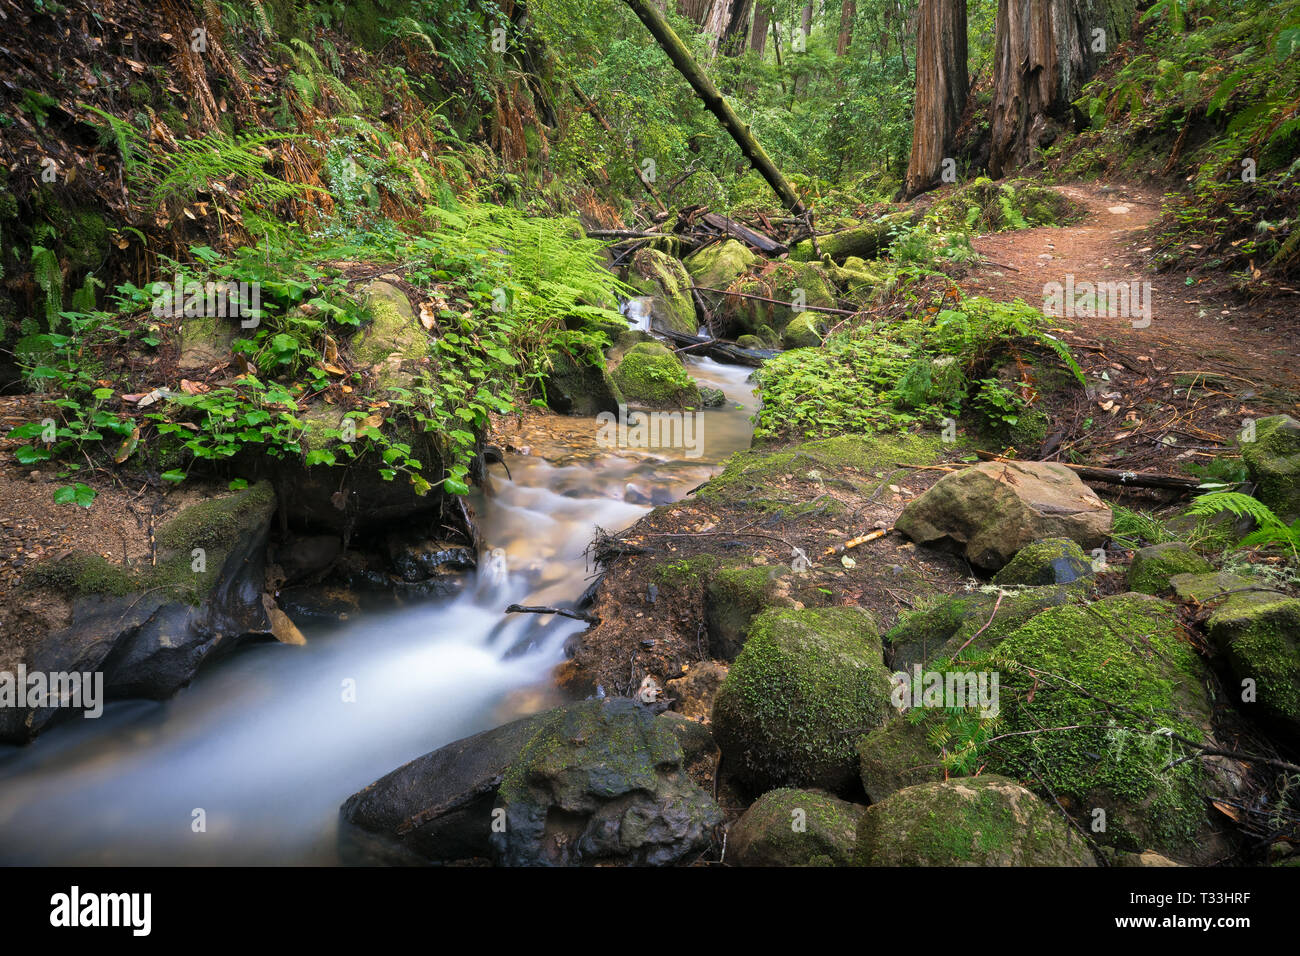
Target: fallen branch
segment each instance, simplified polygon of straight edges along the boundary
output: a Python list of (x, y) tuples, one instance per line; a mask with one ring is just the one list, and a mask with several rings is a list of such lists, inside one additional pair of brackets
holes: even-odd
[[(1147, 473), (1143, 473), (1060, 462), (1054, 462), (1072, 470), (1083, 480), (1122, 485), (1130, 487), (1136, 487), (1194, 491), (1200, 488), (1202, 479)], [(1019, 460), (1006, 458), (987, 451), (976, 451), (977, 456), (984, 461), (1014, 463)]]
[(581, 612), (554, 607), (534, 606), (527, 606), (512, 604), (505, 609), (505, 613), (527, 613), (554, 614), (592, 624), (600, 623), (598, 618)]
[[(791, 307), (793, 303), (787, 301), (759, 295), (699, 286), (695, 286), (699, 291), (708, 292), (724, 295), (740, 297)], [(805, 305), (802, 311), (814, 311), (847, 316), (856, 316), (859, 312), (837, 308)]]

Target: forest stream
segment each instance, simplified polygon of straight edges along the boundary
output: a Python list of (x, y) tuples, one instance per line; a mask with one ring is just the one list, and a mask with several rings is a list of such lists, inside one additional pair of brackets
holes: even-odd
[[(267, 642), (248, 647), (204, 671), (173, 700), (114, 702), (99, 719), (63, 723), (28, 748), (0, 747), (0, 864), (327, 864), (340, 862), (336, 835), (339, 804), (349, 795), (400, 764), (445, 744), (538, 709), (550, 701), (548, 673), (563, 659), (565, 639), (584, 628), (582, 622), (557, 616), (502, 613), (510, 603), (572, 606), (586, 586), (589, 569), (583, 554), (597, 526), (614, 531), (636, 522), (650, 507), (623, 500), (644, 493), (657, 503), (678, 499), (717, 471), (717, 464), (749, 444), (754, 403), (748, 368), (695, 359), (688, 366), (700, 382), (723, 390), (727, 404), (701, 412), (702, 453), (697, 457), (597, 447), (595, 432), (505, 457), (513, 481), (497, 466), (490, 492), (477, 503), (484, 542), (506, 552), (506, 575), (489, 559), (456, 598), (375, 608), (329, 627), (308, 628), (305, 648)], [(195, 809), (204, 811), (207, 832), (194, 833)], [(355, 681), (355, 702), (343, 702), (346, 681)]]

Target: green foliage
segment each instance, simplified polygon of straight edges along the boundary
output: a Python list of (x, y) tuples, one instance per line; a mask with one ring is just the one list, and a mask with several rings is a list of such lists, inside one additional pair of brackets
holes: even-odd
[(1187, 514), (1195, 516), (1210, 516), (1225, 510), (1239, 517), (1251, 517), (1258, 527), (1238, 543), (1237, 548), (1256, 547), (1281, 547), (1289, 550), (1293, 558), (1300, 556), (1300, 518), (1289, 526), (1262, 502), (1251, 496), (1235, 492), (1213, 492), (1196, 497)]
[[(1065, 346), (1043, 330), (1043, 314), (1021, 302), (995, 303), (983, 298), (970, 298), (958, 309), (936, 310), (930, 319), (911, 318), (883, 327), (861, 327), (831, 335), (821, 348), (791, 350), (768, 362), (756, 375), (765, 399), (757, 415), (756, 438), (783, 435), (821, 437), (850, 432), (895, 431), (925, 424), (936, 424), (958, 410), (967, 396), (970, 372), (986, 365), (992, 355), (1017, 339), (1049, 348), (1081, 383), (1083, 374)], [(974, 397), (982, 410), (993, 410), (1001, 420), (1017, 414), (1026, 406), (1014, 393), (992, 392), (986, 383)]]

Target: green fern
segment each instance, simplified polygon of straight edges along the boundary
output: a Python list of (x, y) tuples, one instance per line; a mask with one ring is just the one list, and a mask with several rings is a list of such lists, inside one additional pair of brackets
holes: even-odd
[(52, 249), (38, 245), (32, 245), (31, 260), (35, 281), (43, 293), (45, 313), (48, 329), (53, 332), (59, 327), (62, 308), (62, 293), (64, 277), (57, 256)]
[(1194, 516), (1210, 516), (1225, 510), (1239, 517), (1250, 516), (1258, 527), (1239, 542), (1236, 548), (1280, 546), (1290, 549), (1292, 556), (1296, 557), (1300, 548), (1300, 518), (1288, 526), (1266, 505), (1254, 497), (1237, 492), (1214, 492), (1197, 497), (1187, 513)]

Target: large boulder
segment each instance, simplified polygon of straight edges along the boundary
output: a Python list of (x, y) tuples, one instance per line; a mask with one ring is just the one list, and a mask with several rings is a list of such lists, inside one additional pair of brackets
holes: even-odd
[(916, 785), (897, 792), (866, 810), (859, 825), (854, 859), (857, 864), (869, 866), (1096, 866), (1095, 860), (1082, 838), (1073, 832), (1060, 815), (1032, 793), (1010, 779), (992, 774)]
[(1087, 549), (1100, 547), (1109, 535), (1112, 517), (1109, 507), (1068, 468), (1052, 462), (984, 462), (946, 476), (906, 506), (894, 524), (897, 529), (922, 545), (945, 541), (958, 545), (973, 565), (993, 572), (1005, 566), (1020, 549), (1039, 539), (1065, 537)]
[(711, 798), (685, 773), (683, 749), (671, 721), (657, 718), (647, 709), (628, 699), (587, 701), (550, 713), (507, 771), (498, 792), (496, 807), (503, 811), (501, 827), (494, 828), (490, 838), (495, 859), (506, 865), (573, 865), (605, 861), (657, 865), (672, 864), (707, 847), (723, 815)]
[[(266, 544), (277, 499), (268, 481), (249, 488), (195, 503), (162, 525), (157, 531), (158, 563), (143, 568), (124, 568), (94, 553), (75, 552), (33, 568), (23, 584), (70, 604), (70, 624), (30, 643), (22, 661), (28, 673), (102, 671), (104, 697), (166, 699), (189, 682), (201, 665), (249, 635), (273, 636), (274, 602), (264, 599)], [(53, 721), (73, 714), (68, 708), (29, 705), (24, 707), (0, 706), (0, 741), (22, 743), (32, 738)]]
[(857, 828), (865, 808), (822, 793), (792, 789), (777, 789), (765, 794), (752, 804), (728, 832), (726, 863), (747, 867), (782, 866), (846, 866), (851, 864)]
[(1289, 415), (1275, 415), (1260, 419), (1255, 424), (1254, 441), (1241, 443), (1242, 457), (1251, 478), (1257, 485), (1256, 496), (1277, 514), (1289, 518), (1300, 514), (1300, 422)]
[(813, 262), (781, 262), (768, 264), (756, 275), (751, 275), (737, 284), (735, 290), (746, 295), (730, 297), (722, 306), (722, 314), (726, 320), (725, 333), (731, 337), (748, 334), (771, 340), (808, 306), (835, 307), (837, 302), (833, 288), (822, 264)]
[(782, 340), (785, 347), (789, 349), (810, 347), (814, 347), (820, 344), (822, 340), (822, 335), (825, 325), (822, 313), (811, 311), (804, 311), (796, 315), (789, 323), (784, 330)]
[(700, 403), (700, 393), (697, 385), (686, 371), (681, 361), (670, 349), (657, 342), (642, 342), (627, 349), (612, 374), (614, 382), (628, 403), (650, 407), (697, 407)]
[(642, 247), (632, 259), (629, 283), (643, 295), (651, 298), (650, 315), (652, 327), (694, 335), (698, 327), (690, 274), (680, 261), (656, 249)]
[(1178, 759), (1195, 752), (1168, 731), (1196, 745), (1212, 746), (1209, 671), (1183, 636), (1174, 604), (1130, 592), (1085, 605), (1069, 604), (1045, 610), (1007, 635), (994, 647), (1000, 676), (999, 745), (988, 752), (987, 770), (1034, 782), (1069, 805), (1099, 843), (1129, 850), (1153, 849), (1198, 863), (1218, 852), (1205, 809), (1207, 776), (1200, 761)]
[(731, 667), (716, 700), (713, 715), (714, 732), (729, 773), (754, 793), (784, 786), (813, 787), (835, 792), (849, 789), (858, 772), (854, 738), (882, 723), (888, 715), (889, 681), (874, 620), (861, 608), (842, 607), (827, 609), (769, 609), (752, 620), (745, 646)]

